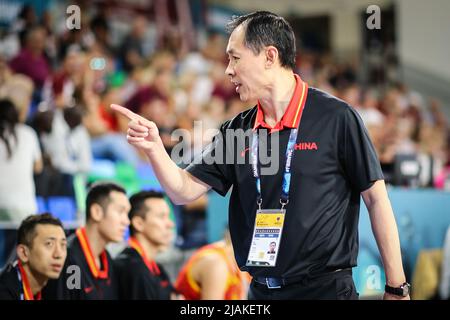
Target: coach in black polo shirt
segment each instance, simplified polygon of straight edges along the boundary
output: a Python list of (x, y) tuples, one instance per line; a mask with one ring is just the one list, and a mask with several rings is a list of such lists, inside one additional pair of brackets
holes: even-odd
[[(174, 202), (180, 204), (190, 202), (212, 188), (224, 196), (232, 186), (229, 208), (229, 223), (236, 260), (241, 269), (249, 271), (253, 278), (249, 293), (251, 299), (356, 299), (357, 295), (351, 275), (351, 268), (356, 265), (358, 249), (358, 220), (361, 194), (368, 209), (385, 268), (388, 288), (385, 299), (408, 299), (409, 286), (405, 281), (396, 224), (386, 191), (380, 166), (374, 149), (360, 118), (354, 110), (344, 102), (308, 85), (293, 72), (295, 65), (295, 36), (290, 26), (283, 18), (267, 12), (256, 12), (232, 20), (228, 26), (231, 33), (227, 48), (229, 64), (226, 70), (242, 101), (258, 101), (257, 105), (223, 124), (214, 140), (186, 170), (179, 169), (165, 152), (155, 124), (117, 105), (111, 107), (130, 118), (127, 138), (130, 143), (145, 151), (163, 187)], [(267, 248), (273, 240), (278, 248), (274, 254), (267, 253)], [(241, 144), (229, 139), (230, 133), (241, 138)]]

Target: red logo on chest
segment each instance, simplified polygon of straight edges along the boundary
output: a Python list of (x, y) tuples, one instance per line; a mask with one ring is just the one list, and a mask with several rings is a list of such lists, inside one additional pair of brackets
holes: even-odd
[(303, 142), (295, 144), (294, 150), (318, 150), (318, 146), (317, 146), (316, 142)]

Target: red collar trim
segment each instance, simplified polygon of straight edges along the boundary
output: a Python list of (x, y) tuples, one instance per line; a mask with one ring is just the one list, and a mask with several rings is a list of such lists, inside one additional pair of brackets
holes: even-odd
[(106, 253), (105, 249), (100, 256), (102, 264), (104, 269), (102, 271), (97, 265), (96, 260), (92, 252), (86, 233), (85, 227), (76, 229), (76, 235), (79, 241), (84, 255), (90, 270), (95, 279), (108, 279), (108, 271), (109, 267)]
[(41, 292), (38, 292), (35, 297), (32, 293), (31, 286), (30, 286), (28, 278), (22, 264), (20, 260), (18, 260), (18, 266), (22, 282), (23, 288), (24, 300), (41, 300)]
[(130, 237), (128, 241), (130, 247), (137, 251), (138, 253), (141, 257), (149, 270), (153, 275), (155, 275), (159, 276), (161, 273), (159, 268), (154, 260), (149, 260), (145, 253), (145, 252), (142, 247), (138, 240), (134, 237)]

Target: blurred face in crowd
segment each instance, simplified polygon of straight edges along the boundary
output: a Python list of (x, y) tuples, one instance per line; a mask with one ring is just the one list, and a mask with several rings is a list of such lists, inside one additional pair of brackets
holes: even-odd
[(64, 65), (65, 70), (68, 74), (77, 73), (84, 73), (85, 58), (84, 54), (80, 52), (74, 50), (68, 52), (65, 58)]
[(28, 265), (31, 272), (35, 277), (44, 277), (50, 279), (56, 279), (60, 276), (67, 254), (67, 243), (64, 230), (59, 226), (48, 224), (38, 224), (35, 229), (35, 235), (30, 245), (19, 244), (17, 248), (17, 255), (24, 265)]
[(378, 101), (378, 99), (375, 93), (371, 91), (370, 91), (368, 92), (367, 92), (364, 98), (363, 105), (364, 108), (369, 109), (377, 109)]
[(152, 100), (144, 104), (141, 108), (140, 115), (145, 118), (150, 119), (158, 125), (163, 127), (167, 125), (169, 117), (167, 113), (169, 109), (167, 102), (162, 99), (158, 98), (153, 98)]
[(47, 34), (46, 30), (43, 28), (39, 27), (31, 31), (31, 32), (28, 36), (27, 41), (27, 45), (29, 49), (36, 53), (42, 53), (45, 47), (45, 43)]
[(145, 218), (138, 216), (133, 217), (133, 226), (137, 232), (143, 234), (148, 241), (155, 246), (161, 248), (169, 246), (173, 238), (173, 232), (174, 224), (170, 217), (170, 209), (166, 201), (161, 198), (149, 198), (144, 201), (146, 211)]
[(164, 94), (162, 95), (170, 96), (171, 90), (171, 84), (173, 80), (173, 69), (169, 67), (165, 67), (158, 70), (157, 70), (153, 85), (159, 93)]
[(143, 16), (139, 16), (134, 20), (133, 27), (133, 32), (132, 30), (133, 35), (137, 38), (143, 38), (145, 35), (147, 28), (148, 24), (147, 19)]
[(230, 76), (231, 80), (235, 87), (236, 91), (239, 95), (242, 102), (254, 101), (264, 96), (264, 91), (267, 90), (268, 80), (267, 70), (265, 66), (266, 60), (266, 50), (262, 49), (258, 55), (257, 55), (249, 48), (244, 45), (245, 29), (244, 25), (239, 25), (232, 33), (229, 39), (226, 51), (228, 55), (229, 63), (225, 73)]
[(359, 107), (360, 105), (360, 91), (358, 87), (359, 86), (353, 85), (345, 90), (342, 99), (345, 101), (350, 105), (354, 107)]
[(91, 219), (98, 223), (98, 229), (102, 237), (108, 242), (118, 242), (122, 241), (125, 232), (129, 224), (128, 213), (130, 209), (130, 204), (128, 198), (123, 192), (111, 191), (109, 195), (109, 204), (104, 208), (98, 204), (91, 205)]

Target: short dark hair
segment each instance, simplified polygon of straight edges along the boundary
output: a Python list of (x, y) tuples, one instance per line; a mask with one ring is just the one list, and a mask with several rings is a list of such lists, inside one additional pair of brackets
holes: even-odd
[(111, 201), (110, 194), (113, 190), (114, 191), (126, 194), (126, 190), (117, 184), (110, 182), (98, 182), (93, 184), (92, 184), (88, 192), (86, 200), (86, 222), (90, 217), (90, 209), (93, 204), (98, 204), (105, 210), (106, 210)]
[(296, 46), (295, 35), (291, 26), (284, 18), (270, 12), (264, 11), (258, 11), (245, 15), (237, 16), (233, 16), (231, 20), (227, 23), (226, 29), (230, 34), (239, 26), (243, 24), (245, 28), (244, 45), (250, 49), (256, 54), (260, 53), (264, 46), (273, 46), (277, 48), (279, 53), (279, 58), (281, 66), (294, 70), (296, 66)]
[(36, 236), (36, 225), (53, 225), (58, 226), (64, 229), (62, 224), (60, 220), (49, 213), (44, 213), (42, 214), (31, 215), (24, 219), (21, 224), (18, 230), (18, 234), (17, 245), (22, 244), (32, 248), (33, 241)]
[(84, 113), (81, 107), (77, 105), (73, 106), (64, 108), (63, 115), (66, 122), (70, 129), (72, 130), (74, 129), (82, 123), (82, 121)]
[(3, 141), (5, 145), (8, 158), (9, 160), (12, 156), (13, 150), (13, 146), (10, 139), (11, 135), (14, 139), (17, 144), (17, 134), (15, 128), (19, 121), (19, 113), (12, 101), (7, 99), (0, 99), (0, 141)]
[[(129, 212), (129, 216), (130, 222), (133, 217), (138, 216), (142, 217), (144, 219), (147, 212), (148, 212), (149, 208), (145, 205), (145, 201), (152, 198), (159, 199), (164, 199), (164, 194), (160, 192), (152, 190), (142, 191), (135, 194), (131, 196), (129, 200), (131, 205), (131, 208)], [(136, 232), (131, 223), (129, 224), (130, 236), (134, 236)]]

